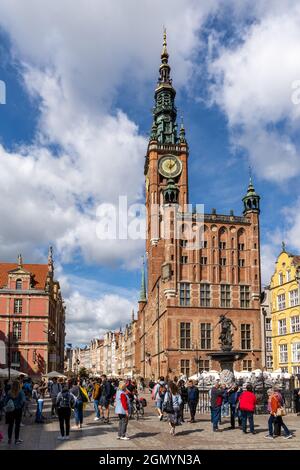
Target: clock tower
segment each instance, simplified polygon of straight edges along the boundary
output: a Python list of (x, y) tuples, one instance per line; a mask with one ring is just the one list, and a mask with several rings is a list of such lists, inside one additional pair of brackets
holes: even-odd
[[(171, 205), (174, 212), (174, 205), (179, 212), (184, 212), (188, 201), (188, 168), (187, 164), (188, 154), (188, 146), (185, 136), (185, 130), (182, 122), (178, 133), (177, 118), (177, 110), (175, 104), (176, 91), (173, 87), (170, 75), (170, 66), (168, 62), (169, 55), (167, 51), (166, 32), (164, 30), (163, 47), (161, 55), (161, 64), (159, 70), (159, 77), (154, 97), (155, 103), (153, 110), (153, 120), (146, 158), (145, 165), (146, 204), (147, 216), (147, 233), (146, 250), (148, 258), (148, 290), (154, 286), (160, 274), (160, 268), (165, 260), (165, 245), (173, 239), (172, 234), (163, 222), (169, 219), (167, 213)], [(172, 221), (170, 229), (172, 232)]]

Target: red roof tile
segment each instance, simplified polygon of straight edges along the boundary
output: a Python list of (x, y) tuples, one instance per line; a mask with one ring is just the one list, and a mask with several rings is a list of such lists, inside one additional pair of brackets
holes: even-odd
[[(34, 279), (34, 288), (40, 290), (44, 290), (47, 276), (48, 272), (48, 264), (23, 264), (22, 266), (24, 270), (30, 272)], [(8, 272), (18, 268), (18, 263), (0, 263), (0, 288), (7, 286), (8, 282)]]

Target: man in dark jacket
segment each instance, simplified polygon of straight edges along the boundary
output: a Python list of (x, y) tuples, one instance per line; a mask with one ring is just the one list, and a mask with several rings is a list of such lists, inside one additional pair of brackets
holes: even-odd
[(188, 400), (188, 395), (184, 380), (180, 380), (178, 383), (178, 393), (180, 394), (182, 401), (180, 405), (180, 419), (178, 423), (178, 424), (182, 424), (180, 423), (184, 422), (184, 407)]
[(233, 385), (228, 391), (228, 400), (230, 408), (230, 412), (231, 426), (232, 429), (235, 429), (235, 422), (236, 416), (238, 419), (238, 423), (240, 427), (241, 425), (241, 420), (238, 409), (238, 404), (239, 396), (240, 396), (242, 392), (237, 385)]
[(187, 399), (191, 418), (189, 422), (191, 423), (195, 423), (195, 417), (197, 406), (199, 399), (199, 391), (197, 387), (194, 384), (193, 380), (189, 380), (188, 383), (187, 393), (188, 395)]
[(211, 407), (211, 418), (213, 426), (213, 431), (216, 432), (221, 431), (218, 427), (221, 415), (221, 409), (223, 397), (223, 391), (221, 388), (220, 384), (217, 382), (211, 389), (210, 393)]
[(104, 420), (104, 423), (109, 423), (109, 407), (111, 398), (111, 385), (109, 381), (108, 382), (107, 377), (104, 373), (101, 377), (102, 380), (101, 387), (100, 395), (99, 404), (102, 417), (102, 420)]

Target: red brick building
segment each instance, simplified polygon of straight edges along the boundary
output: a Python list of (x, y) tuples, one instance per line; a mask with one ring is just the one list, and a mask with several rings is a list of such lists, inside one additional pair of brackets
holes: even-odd
[[(145, 163), (147, 226), (146, 255), (147, 259), (147, 296), (143, 279), (138, 315), (136, 360), (137, 372), (148, 378), (154, 375), (191, 375), (204, 369), (219, 369), (219, 363), (210, 359), (210, 353), (220, 351), (220, 314), (226, 314), (233, 323), (233, 350), (246, 352), (244, 359), (235, 363), (235, 369), (255, 369), (261, 367), (260, 272), (259, 197), (255, 191), (251, 180), (246, 194), (243, 199), (243, 215), (235, 216), (231, 210), (228, 215), (218, 214), (214, 210), (209, 214), (198, 214), (185, 206), (189, 203), (188, 161), (189, 153), (183, 124), (178, 135), (176, 120), (175, 93), (170, 76), (165, 36), (161, 58), (160, 75), (155, 94), (154, 118)], [(196, 238), (200, 243), (190, 244)]]
[(5, 343), (5, 363), (0, 365), (8, 368), (9, 362), (11, 367), (26, 373), (31, 376), (44, 374), (52, 370), (63, 371), (64, 363), (65, 317), (65, 310), (59, 284), (54, 278), (54, 271), (52, 255), (52, 248), (49, 249), (48, 264), (23, 264), (21, 254), (18, 258), (18, 263), (0, 263), (0, 340)]

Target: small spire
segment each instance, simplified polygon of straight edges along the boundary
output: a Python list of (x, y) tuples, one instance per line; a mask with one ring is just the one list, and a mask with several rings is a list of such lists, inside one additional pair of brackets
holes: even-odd
[(168, 58), (167, 45), (167, 40), (166, 29), (164, 26), (163, 31), (163, 47), (162, 51), (161, 58), (166, 57)]
[(20, 253), (18, 256), (18, 267), (22, 267), (23, 263), (22, 255)]
[(53, 261), (53, 247), (51, 246), (49, 246), (48, 255), (48, 272), (53, 273), (54, 264)]
[(282, 252), (286, 252), (286, 244), (283, 240), (282, 243)]
[(179, 135), (179, 139), (181, 143), (185, 143), (186, 141), (185, 134), (185, 130), (183, 120), (183, 116), (181, 116), (181, 122)]
[(141, 302), (145, 302), (147, 301), (146, 294), (145, 277), (145, 266), (144, 257), (142, 257), (143, 262), (141, 274), (141, 283), (140, 296), (140, 300)]
[(166, 30), (164, 27), (163, 40), (163, 47), (161, 55), (160, 75), (159, 79), (159, 83), (160, 85), (165, 84), (171, 85), (172, 82), (170, 78), (170, 67), (168, 63), (169, 53), (168, 55), (167, 48)]
[(135, 318), (134, 317), (135, 313), (133, 308), (132, 310), (131, 317), (131, 321), (133, 322)]

